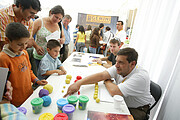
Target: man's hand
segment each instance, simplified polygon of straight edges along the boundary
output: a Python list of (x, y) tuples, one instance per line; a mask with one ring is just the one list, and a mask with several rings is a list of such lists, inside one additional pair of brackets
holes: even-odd
[(62, 97), (66, 97), (67, 95), (71, 95), (78, 91), (80, 89), (80, 85), (78, 84), (78, 80), (77, 82), (72, 84), (73, 85), (70, 85), (67, 91), (67, 93)]
[(38, 80), (36, 83), (39, 85), (46, 85), (48, 82), (47, 81), (43, 79), (44, 80)]

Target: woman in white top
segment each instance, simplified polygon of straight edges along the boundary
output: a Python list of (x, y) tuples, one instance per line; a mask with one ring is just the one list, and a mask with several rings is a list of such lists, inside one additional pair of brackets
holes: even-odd
[(60, 32), (59, 33), (59, 37), (61, 33), (62, 34), (62, 38), (58, 39), (61, 44), (63, 44), (65, 42), (65, 38), (63, 30), (63, 28), (61, 32), (58, 24), (58, 22), (60, 22), (64, 15), (64, 9), (59, 5), (58, 5), (54, 7), (50, 10), (49, 15), (48, 17), (40, 18), (42, 19), (37, 19), (34, 23), (33, 35), (36, 34), (36, 40), (35, 38), (36, 43), (35, 47), (38, 47), (39, 49), (37, 52), (34, 48), (33, 55), (33, 56), (35, 59), (37, 67), (39, 66), (39, 63), (40, 61), (47, 52), (47, 46), (46, 48), (47, 42), (46, 37), (55, 32), (56, 31)]

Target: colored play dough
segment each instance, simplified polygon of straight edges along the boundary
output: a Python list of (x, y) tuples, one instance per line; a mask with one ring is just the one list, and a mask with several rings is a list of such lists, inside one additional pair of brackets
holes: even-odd
[(54, 118), (54, 116), (50, 113), (46, 113), (42, 114), (39, 118), (39, 120), (53, 120)]
[(100, 99), (98, 98), (96, 98), (96, 102), (99, 103), (100, 101)]
[(34, 98), (31, 102), (32, 107), (33, 111), (33, 113), (35, 113), (36, 114), (41, 112), (42, 111), (43, 99), (41, 98)]
[(70, 83), (70, 79), (66, 79), (65, 81), (67, 85), (68, 84)]
[(45, 89), (41, 89), (39, 92), (39, 97), (48, 96), (49, 95), (49, 91)]
[(79, 80), (83, 78), (81, 76), (77, 76), (76, 79)]
[(53, 90), (53, 86), (49, 84), (46, 85), (42, 88), (45, 89), (49, 91), (49, 94), (51, 94)]
[(26, 115), (27, 111), (28, 110), (24, 107), (18, 107), (17, 109), (21, 112)]
[(70, 75), (66, 75), (66, 79), (70, 79), (71, 81), (72, 77), (71, 75)]
[(46, 107), (50, 105), (51, 103), (51, 97), (49, 96), (44, 96), (42, 97), (43, 101), (43, 106)]

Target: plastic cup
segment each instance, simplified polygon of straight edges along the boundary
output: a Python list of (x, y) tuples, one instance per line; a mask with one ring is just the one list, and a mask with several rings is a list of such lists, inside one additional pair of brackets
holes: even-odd
[(64, 106), (62, 110), (64, 114), (65, 113), (66, 113), (68, 117), (68, 120), (72, 120), (73, 116), (73, 112), (75, 111), (75, 107), (71, 104), (68, 104)]
[(89, 98), (87, 96), (83, 95), (82, 94), (79, 98), (79, 109), (81, 110), (85, 110), (86, 108), (87, 103), (89, 100)]
[(119, 95), (114, 95), (113, 99), (114, 97), (114, 108), (116, 109), (120, 109), (123, 103), (123, 97)]
[(42, 111), (43, 99), (41, 98), (34, 98), (31, 102), (32, 107), (34, 115), (35, 114), (37, 114), (41, 112)]
[(54, 118), (54, 116), (50, 113), (45, 113), (41, 115), (38, 120), (53, 120)]
[(57, 101), (58, 113), (62, 113), (62, 110), (63, 106), (68, 104), (68, 103), (67, 99), (62, 98), (58, 100)]
[(24, 107), (18, 107), (17, 109), (21, 112), (26, 115), (27, 111), (28, 110)]
[(68, 120), (68, 116), (64, 113), (59, 113), (55, 115), (54, 120)]
[(77, 96), (72, 95), (67, 98), (67, 99), (70, 105), (71, 103), (76, 109), (76, 104), (78, 100)]

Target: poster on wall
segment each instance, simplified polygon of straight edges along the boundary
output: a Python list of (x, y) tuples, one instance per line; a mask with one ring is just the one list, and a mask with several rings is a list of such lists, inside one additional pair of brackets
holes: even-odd
[(88, 25), (91, 25), (93, 30), (95, 27), (99, 27), (99, 24), (101, 23), (105, 24), (103, 25), (105, 26), (103, 30), (105, 31), (105, 27), (107, 26), (108, 26), (110, 27), (112, 32), (115, 33), (116, 31), (116, 23), (118, 20), (118, 16), (104, 16), (98, 15), (88, 14), (82, 13), (78, 13), (78, 23), (76, 24), (83, 25), (85, 29), (86, 28), (87, 28)]

